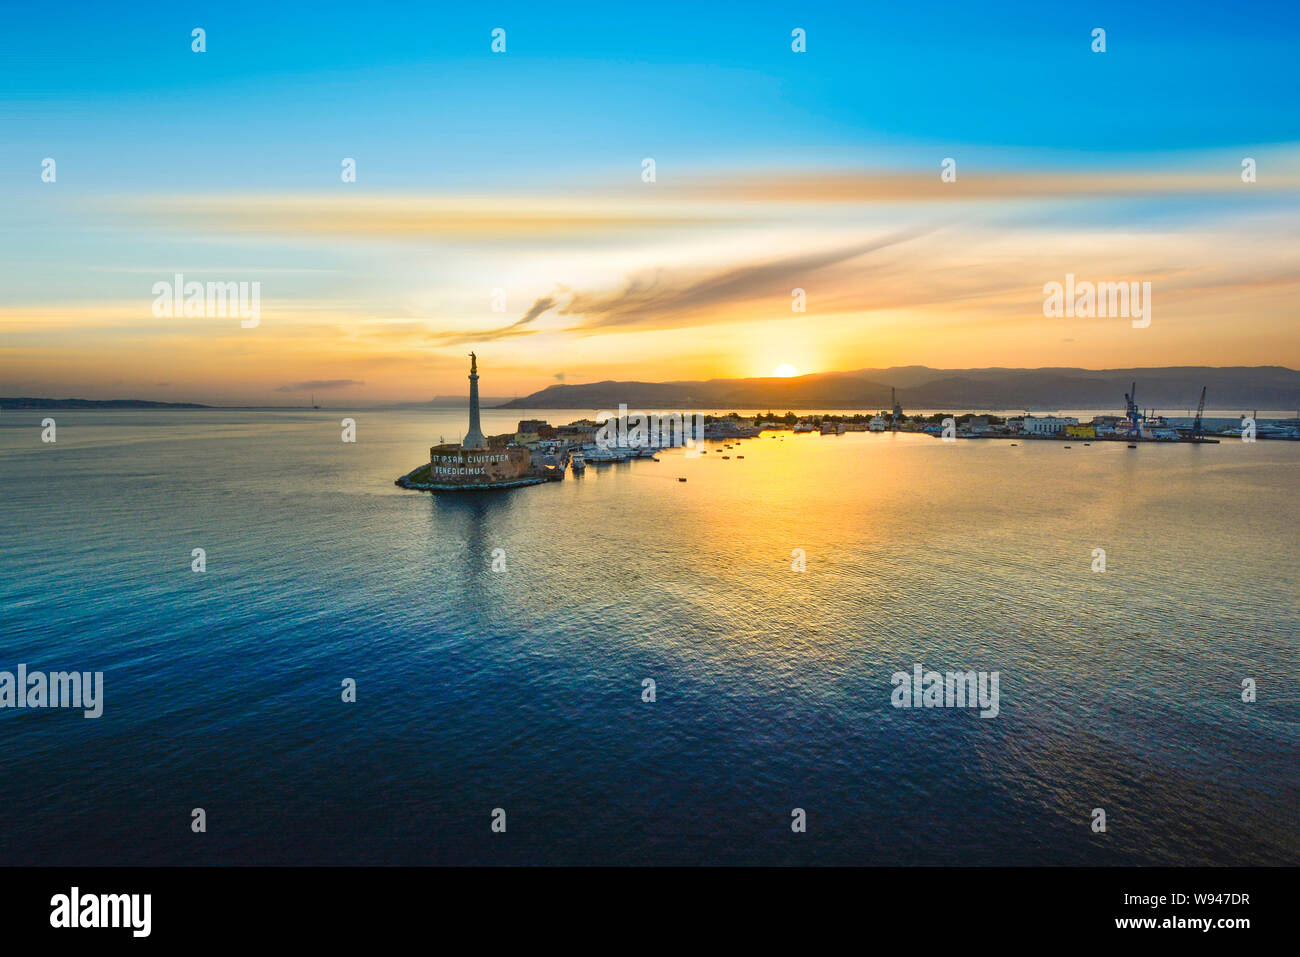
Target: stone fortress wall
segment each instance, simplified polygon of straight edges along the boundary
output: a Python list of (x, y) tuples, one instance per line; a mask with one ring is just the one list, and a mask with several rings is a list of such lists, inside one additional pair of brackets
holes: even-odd
[(429, 482), (441, 484), (463, 484), (468, 486), (513, 481), (527, 477), (531, 470), (531, 453), (527, 448), (519, 446), (496, 447), (485, 449), (466, 449), (453, 443), (431, 447)]

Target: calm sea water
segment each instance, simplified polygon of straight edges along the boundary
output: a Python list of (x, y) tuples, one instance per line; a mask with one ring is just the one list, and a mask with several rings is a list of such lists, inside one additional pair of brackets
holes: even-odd
[[(0, 710), (0, 863), (552, 863), (1297, 864), (1300, 740), (1297, 443), (1185, 447), (941, 441), (912, 435), (769, 436), (691, 459), (678, 450), (545, 486), (459, 499), (402, 491), (391, 482), (426, 458), (428, 445), (463, 431), (464, 412), (357, 412), (358, 443), (340, 442), (339, 412), (57, 412), (58, 443), (40, 443), (39, 413), (5, 411), (0, 422), (0, 669), (103, 670), (106, 712), (96, 721), (68, 711)], [(891, 708), (891, 674), (919, 662), (936, 670), (998, 670), (1002, 713)], [(486, 413), (485, 432), (507, 431), (526, 412)], [(192, 808), (207, 810), (207, 834), (190, 832)], [(340, 702), (342, 679), (357, 680), (358, 703)], [(794, 807), (807, 810), (808, 833), (790, 832)], [(194, 547), (207, 549), (207, 573), (189, 570)], [(492, 809), (506, 809), (507, 833), (490, 832)], [(1108, 832), (1091, 832), (1090, 812), (1105, 808)], [(1245, 677), (1258, 682), (1258, 702), (1240, 701)], [(1108, 553), (1105, 574), (1089, 571), (1096, 547)], [(642, 679), (657, 682), (657, 702), (641, 701)], [(792, 550), (806, 552), (807, 571), (792, 571)], [(506, 571), (492, 571), (493, 550), (504, 548)], [(545, 412), (553, 423), (586, 414)]]

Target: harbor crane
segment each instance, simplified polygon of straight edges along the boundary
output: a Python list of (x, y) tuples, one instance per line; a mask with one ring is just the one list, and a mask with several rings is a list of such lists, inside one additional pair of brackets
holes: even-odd
[(1144, 418), (1136, 403), (1136, 384), (1134, 380), (1130, 393), (1125, 393), (1126, 409), (1126, 415), (1129, 425), (1129, 435), (1134, 437), (1141, 436), (1141, 423)]
[(1191, 437), (1194, 441), (1204, 438), (1203, 419), (1207, 387), (1203, 386), (1195, 417), (1192, 426)]

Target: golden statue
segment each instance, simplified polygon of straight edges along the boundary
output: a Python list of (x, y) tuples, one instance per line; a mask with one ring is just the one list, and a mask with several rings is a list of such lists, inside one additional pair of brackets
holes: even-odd
[(477, 374), (476, 363), (476, 357), (474, 352), (470, 352), (471, 363), (471, 367), (470, 374)]

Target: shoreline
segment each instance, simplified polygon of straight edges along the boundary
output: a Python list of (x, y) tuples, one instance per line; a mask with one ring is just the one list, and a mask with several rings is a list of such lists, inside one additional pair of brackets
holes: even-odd
[(421, 482), (413, 478), (420, 472), (428, 473), (429, 465), (424, 463), (394, 481), (394, 485), (407, 490), (426, 491), (433, 493), (452, 492), (488, 492), (525, 487), (564, 480), (564, 472), (557, 469), (554, 474), (542, 473), (500, 483), (456, 484)]

